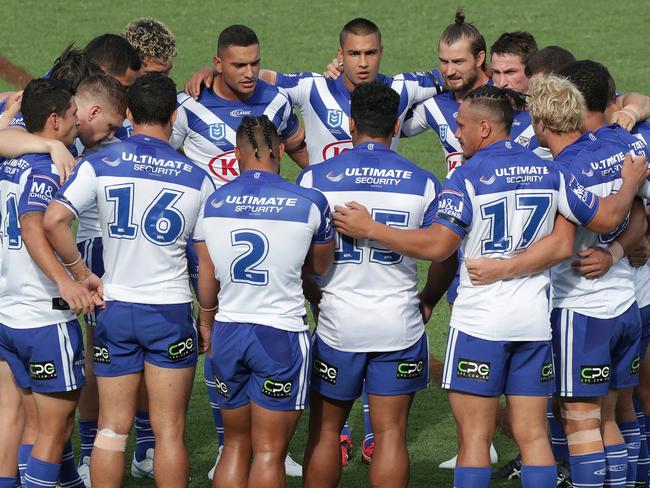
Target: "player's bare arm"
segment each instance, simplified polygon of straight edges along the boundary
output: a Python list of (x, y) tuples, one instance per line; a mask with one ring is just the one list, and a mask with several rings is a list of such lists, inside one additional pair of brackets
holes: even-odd
[(458, 263), (457, 254), (453, 253), (451, 256), (441, 263), (432, 262), (429, 267), (425, 285), (419, 295), (420, 303), (420, 310), (422, 314), (424, 323), (428, 322), (431, 316), (433, 310), (438, 302), (446, 292), (453, 280), (457, 269)]
[(293, 161), (297, 163), (300, 168), (306, 168), (309, 164), (307, 149), (305, 142), (305, 135), (304, 126), (301, 120), (299, 127), (295, 133), (283, 141), (286, 153), (290, 156)]
[(194, 244), (199, 263), (198, 292), (198, 301), (199, 305), (198, 320), (199, 353), (204, 353), (209, 352), (211, 343), (211, 334), (215, 316), (218, 308), (218, 302), (219, 284), (215, 277), (215, 270), (214, 265), (211, 259), (205, 242), (195, 242)]
[(616, 102), (620, 109), (612, 114), (610, 120), (613, 123), (617, 123), (629, 131), (640, 121), (647, 119), (650, 115), (650, 97), (636, 92), (631, 92), (618, 96)]
[(646, 216), (647, 228), (645, 236), (640, 239), (636, 246), (632, 249), (628, 255), (628, 259), (632, 267), (640, 267), (645, 265), (650, 257), (650, 222), (648, 222), (650, 216), (648, 213), (648, 206), (645, 209)]
[(500, 259), (480, 258), (476, 259), (466, 258), (465, 262), (469, 276), (473, 285), (488, 285), (503, 280), (517, 278), (541, 272), (570, 257), (573, 253), (575, 238), (576, 226), (558, 213), (556, 217), (552, 233), (533, 244), (523, 252), (509, 259)]
[(312, 244), (305, 259), (305, 264), (303, 267), (303, 272), (312, 275), (322, 275), (328, 271), (334, 259), (335, 239), (329, 242), (322, 244)]
[(216, 73), (213, 67), (206, 67), (200, 69), (192, 74), (189, 79), (185, 82), (184, 91), (197, 100), (202, 86), (212, 86)]

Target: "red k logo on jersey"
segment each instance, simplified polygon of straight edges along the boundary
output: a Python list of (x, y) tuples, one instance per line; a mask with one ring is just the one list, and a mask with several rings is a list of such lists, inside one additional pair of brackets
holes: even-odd
[(210, 171), (212, 175), (225, 182), (230, 182), (239, 175), (238, 161), (235, 156), (235, 150), (230, 150), (232, 151), (225, 152), (211, 159), (209, 163)]

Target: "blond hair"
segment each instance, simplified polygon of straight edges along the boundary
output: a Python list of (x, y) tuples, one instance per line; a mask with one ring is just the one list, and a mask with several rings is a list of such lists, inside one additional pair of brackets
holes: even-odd
[(567, 79), (553, 75), (537, 76), (530, 79), (529, 84), (529, 91), (528, 110), (532, 118), (536, 121), (542, 120), (547, 129), (557, 133), (566, 133), (580, 130), (583, 122), (583, 112), (585, 108), (585, 100), (579, 90)]
[(176, 38), (166, 25), (151, 18), (145, 17), (129, 22), (125, 28), (123, 35), (136, 50), (143, 61), (148, 58), (153, 61), (163, 64), (171, 64), (173, 59), (177, 55), (176, 46)]

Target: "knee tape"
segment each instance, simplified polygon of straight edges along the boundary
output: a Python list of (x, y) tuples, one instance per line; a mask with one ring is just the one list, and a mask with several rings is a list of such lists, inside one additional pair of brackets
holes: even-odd
[(595, 428), (596, 429), (589, 429), (580, 431), (567, 435), (567, 442), (569, 446), (586, 443), (593, 442), (602, 442), (601, 434), (599, 429)]
[(600, 421), (601, 417), (601, 412), (599, 408), (593, 408), (595, 409), (581, 411), (569, 410), (561, 409), (561, 415), (563, 419), (576, 421), (589, 420), (594, 419)]
[(107, 450), (125, 452), (128, 439), (128, 434), (124, 435), (118, 434), (109, 429), (103, 429), (97, 433), (94, 444), (94, 447)]

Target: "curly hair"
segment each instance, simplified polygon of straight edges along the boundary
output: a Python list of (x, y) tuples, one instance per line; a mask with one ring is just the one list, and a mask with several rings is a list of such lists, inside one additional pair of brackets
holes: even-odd
[(573, 83), (566, 79), (555, 75), (539, 76), (531, 78), (529, 92), (528, 109), (533, 121), (543, 121), (546, 127), (556, 133), (566, 133), (580, 130), (583, 122), (583, 112), (585, 108), (585, 102), (583, 96)]
[(174, 35), (166, 25), (151, 18), (146, 17), (130, 21), (125, 28), (122, 34), (137, 51), (142, 61), (149, 59), (162, 64), (171, 64), (173, 58), (177, 55), (176, 44), (176, 39)]

